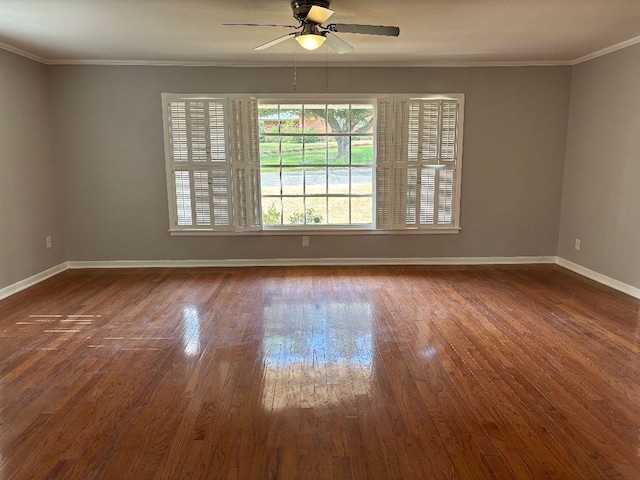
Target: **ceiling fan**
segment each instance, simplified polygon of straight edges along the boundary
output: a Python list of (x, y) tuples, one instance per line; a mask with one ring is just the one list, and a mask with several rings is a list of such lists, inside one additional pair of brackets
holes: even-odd
[(281, 43), (291, 38), (295, 38), (302, 47), (308, 50), (315, 50), (326, 42), (328, 47), (341, 54), (351, 51), (354, 48), (334, 33), (351, 33), (371, 35), (398, 36), (400, 31), (398, 27), (392, 26), (345, 24), (336, 23), (324, 25), (335, 12), (328, 8), (330, 4), (329, 0), (298, 0), (290, 2), (294, 17), (300, 24), (296, 25), (260, 24), (222, 24), (226, 26), (279, 27), (294, 29), (295, 31), (253, 48), (254, 52), (266, 49)]

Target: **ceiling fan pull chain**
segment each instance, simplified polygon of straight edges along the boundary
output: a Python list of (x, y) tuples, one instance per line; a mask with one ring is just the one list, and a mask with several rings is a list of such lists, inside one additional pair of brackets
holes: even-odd
[(328, 44), (325, 48), (325, 90), (327, 93), (329, 89), (328, 72), (328, 67), (329, 49)]
[(294, 62), (293, 75), (293, 92), (296, 93), (297, 91), (297, 73), (296, 52), (296, 45), (294, 42), (293, 47), (293, 58)]

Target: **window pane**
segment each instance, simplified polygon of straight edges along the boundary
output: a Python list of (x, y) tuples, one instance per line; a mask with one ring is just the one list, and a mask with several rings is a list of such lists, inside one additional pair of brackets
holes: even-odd
[(351, 126), (350, 131), (356, 134), (373, 133), (373, 122), (374, 118), (373, 113), (373, 105), (352, 105), (350, 118)]
[(347, 167), (328, 167), (328, 189), (330, 194), (350, 194), (350, 169)]
[(280, 136), (261, 136), (259, 144), (261, 165), (275, 165), (280, 164)]
[(283, 165), (301, 165), (303, 162), (303, 136), (294, 136), (292, 137), (281, 137), (281, 160)]
[(263, 225), (282, 225), (282, 202), (280, 198), (262, 198), (262, 217)]
[(281, 177), (282, 195), (303, 195), (303, 172), (301, 168), (283, 168), (281, 172)]
[(309, 105), (304, 107), (304, 123), (303, 128), (305, 134), (324, 134), (327, 132), (326, 119), (326, 105)]
[(352, 137), (351, 144), (351, 163), (354, 165), (372, 165), (374, 162), (373, 137), (357, 136), (359, 137)]
[(351, 131), (350, 114), (350, 105), (328, 105), (327, 112), (327, 117), (329, 132), (334, 133), (338, 132), (343, 133), (348, 133)]
[(307, 209), (306, 216), (308, 225), (326, 225), (328, 221), (326, 202), (326, 197), (314, 197), (310, 198), (307, 198), (306, 203)]
[(262, 167), (261, 172), (261, 187), (262, 195), (270, 196), (271, 195), (280, 195), (281, 192), (280, 187), (280, 172), (278, 169), (272, 168), (267, 169)]
[(349, 164), (350, 160), (350, 136), (333, 136), (328, 138), (328, 164)]
[(304, 169), (305, 175), (305, 190), (306, 194), (310, 195), (327, 194), (327, 169), (323, 167), (322, 168), (314, 167), (307, 167)]
[(265, 105), (260, 106), (258, 110), (259, 126), (259, 130), (260, 134), (279, 134), (279, 109), (278, 105)]
[(327, 160), (327, 141), (326, 137), (310, 136), (305, 136), (304, 143), (304, 164), (326, 164)]
[(350, 224), (350, 212), (349, 197), (339, 198), (328, 198), (328, 222), (332, 224)]
[(280, 133), (289, 134), (297, 134), (302, 133), (302, 105), (281, 105), (279, 112), (279, 123)]
[(373, 191), (373, 171), (372, 167), (363, 167), (359, 168), (351, 168), (351, 193), (361, 195), (372, 195)]
[(303, 225), (305, 221), (304, 199), (300, 197), (283, 197), (283, 210), (284, 224), (295, 225)]
[(351, 199), (351, 220), (352, 224), (372, 224), (373, 206), (373, 201), (372, 197), (355, 197)]

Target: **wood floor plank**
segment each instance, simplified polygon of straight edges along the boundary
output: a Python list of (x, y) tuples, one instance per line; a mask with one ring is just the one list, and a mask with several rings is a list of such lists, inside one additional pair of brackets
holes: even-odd
[(0, 302), (0, 477), (4, 480), (43, 479), (388, 479), (511, 478), (640, 479), (640, 302), (553, 265), (523, 266), (389, 267), (314, 267), (69, 270)]

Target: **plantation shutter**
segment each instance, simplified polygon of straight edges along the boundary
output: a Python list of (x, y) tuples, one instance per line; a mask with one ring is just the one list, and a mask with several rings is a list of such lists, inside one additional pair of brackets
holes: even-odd
[(258, 125), (258, 111), (256, 99), (243, 98), (230, 100), (230, 138), (235, 208), (235, 231), (253, 231), (261, 228), (259, 142)]
[(167, 130), (171, 187), (170, 204), (172, 211), (173, 229), (185, 229), (230, 230), (232, 226), (231, 203), (230, 164), (227, 152), (227, 142), (225, 121), (226, 109), (224, 100), (195, 99), (168, 99), (167, 106), (166, 126)]
[(406, 183), (407, 169), (406, 154), (408, 146), (406, 142), (407, 136), (407, 116), (408, 102), (388, 99), (378, 101), (377, 122), (377, 150), (376, 207), (377, 229), (405, 229), (406, 205)]
[(393, 197), (392, 175), (393, 161), (393, 101), (389, 100), (382, 100), (378, 102), (377, 117), (377, 146), (376, 177), (376, 224), (378, 229), (386, 229), (391, 228), (393, 207), (392, 203)]
[(458, 161), (458, 129), (459, 99), (413, 99), (408, 101), (399, 101), (395, 102), (396, 122), (394, 176), (393, 180), (394, 204), (399, 206), (394, 211), (393, 228), (415, 228), (452, 227), (456, 226), (455, 204), (457, 183), (456, 172)]

